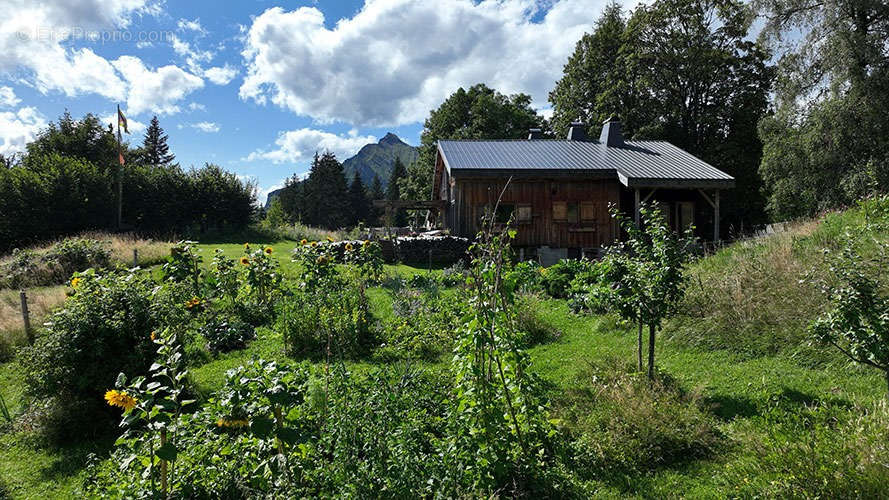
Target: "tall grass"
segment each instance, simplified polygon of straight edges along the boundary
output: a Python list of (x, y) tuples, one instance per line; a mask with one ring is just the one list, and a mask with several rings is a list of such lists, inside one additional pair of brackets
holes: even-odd
[(827, 305), (826, 299), (808, 278), (816, 274), (829, 277), (830, 273), (823, 254), (823, 249), (835, 249), (845, 231), (855, 231), (871, 237), (886, 237), (879, 225), (864, 226), (865, 220), (889, 223), (889, 200), (883, 198), (862, 202), (858, 207), (842, 212), (828, 214), (821, 219), (797, 223), (786, 232), (737, 243), (691, 265), (689, 287), (680, 314), (666, 325), (665, 332), (676, 341), (706, 349), (727, 349), (749, 357), (756, 357), (784, 353), (816, 364), (835, 359), (834, 354), (810, 347), (806, 330), (809, 323), (821, 313)]
[(58, 285), (67, 281), (72, 273), (90, 267), (132, 267), (134, 263), (134, 250), (138, 250), (138, 259), (136, 265), (144, 267), (155, 265), (163, 262), (168, 254), (171, 242), (144, 238), (131, 233), (113, 234), (102, 232), (88, 232), (35, 247), (20, 250), (13, 254), (0, 259), (0, 288), (13, 288)]
[[(11, 358), (14, 347), (26, 344), (26, 338), (21, 311), (19, 290), (0, 290), (0, 362), (5, 361)], [(32, 328), (39, 327), (52, 310), (64, 302), (66, 286), (53, 286), (28, 290), (28, 305)]]

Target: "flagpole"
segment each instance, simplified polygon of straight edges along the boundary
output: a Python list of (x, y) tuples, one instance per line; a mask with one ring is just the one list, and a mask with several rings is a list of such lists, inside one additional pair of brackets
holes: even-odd
[(120, 108), (118, 103), (117, 108), (117, 120), (118, 124), (117, 131), (118, 147), (119, 157), (117, 173), (117, 213), (116, 222), (117, 230), (120, 231), (122, 224), (122, 188), (123, 166), (120, 161), (122, 157), (122, 145), (120, 117)]

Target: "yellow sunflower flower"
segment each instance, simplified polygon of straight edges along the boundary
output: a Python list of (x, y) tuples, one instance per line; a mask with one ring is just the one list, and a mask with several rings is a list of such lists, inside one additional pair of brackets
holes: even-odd
[(250, 262), (248, 257), (245, 256), (240, 258), (240, 262), (241, 264), (246, 266), (249, 265), (249, 261)]
[(243, 419), (237, 419), (221, 418), (216, 421), (217, 427), (236, 427), (234, 428), (242, 427), (246, 427), (250, 424), (247, 420)]
[(150, 339), (151, 341), (155, 341), (157, 336), (155, 331), (152, 331), (150, 334)]
[(329, 242), (334, 242), (334, 238), (330, 236), (327, 236), (328, 243)]
[(80, 277), (75, 277), (71, 280), (71, 284), (70, 282), (72, 288), (77, 288), (80, 282), (82, 281)]
[(346, 251), (347, 251), (351, 252), (353, 249), (353, 247), (351, 243), (347, 243), (345, 247)]
[(308, 243), (306, 239), (302, 239), (300, 242), (300, 244), (304, 246)]
[(368, 240), (364, 240), (363, 242), (363, 246), (367, 247), (370, 243), (370, 241)]
[(326, 256), (322, 255), (317, 258), (316, 261), (317, 264), (322, 265), (326, 264), (328, 262), (328, 258)]
[(269, 255), (273, 253), (273, 249), (270, 247), (266, 247), (264, 251), (267, 255)]
[(311, 247), (317, 247), (318, 243), (315, 241), (314, 240), (311, 244)]
[(105, 399), (110, 406), (117, 406), (124, 409), (126, 412), (131, 410), (137, 405), (137, 400), (131, 396), (122, 391), (110, 390), (105, 393)]
[(249, 247), (249, 243), (245, 243), (244, 245), (244, 249), (247, 250), (249, 250), (250, 246)]

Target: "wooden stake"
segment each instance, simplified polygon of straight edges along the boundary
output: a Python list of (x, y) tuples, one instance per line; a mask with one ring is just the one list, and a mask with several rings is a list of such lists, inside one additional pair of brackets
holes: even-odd
[(133, 248), (133, 268), (138, 267), (138, 249)]
[(24, 327), (27, 338), (29, 345), (33, 345), (34, 341), (34, 335), (30, 323), (28, 304), (27, 300), (27, 296), (24, 289), (20, 291), (21, 308)]

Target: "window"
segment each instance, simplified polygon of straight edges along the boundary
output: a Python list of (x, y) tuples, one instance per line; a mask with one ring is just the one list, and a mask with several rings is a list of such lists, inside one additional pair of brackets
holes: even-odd
[(589, 222), (597, 220), (596, 208), (596, 204), (592, 202), (582, 202), (580, 211), (581, 215), (581, 220), (585, 222)]
[(553, 202), (552, 209), (552, 217), (554, 221), (567, 221), (567, 202)]
[(567, 203), (567, 222), (572, 223), (578, 223), (579, 211), (578, 204), (574, 203)]
[(694, 223), (694, 202), (677, 202), (678, 224), (678, 231), (684, 231), (690, 228)]
[(527, 204), (521, 204), (516, 206), (516, 221), (522, 223), (527, 222), (531, 222), (532, 218), (532, 209), (531, 205)]

